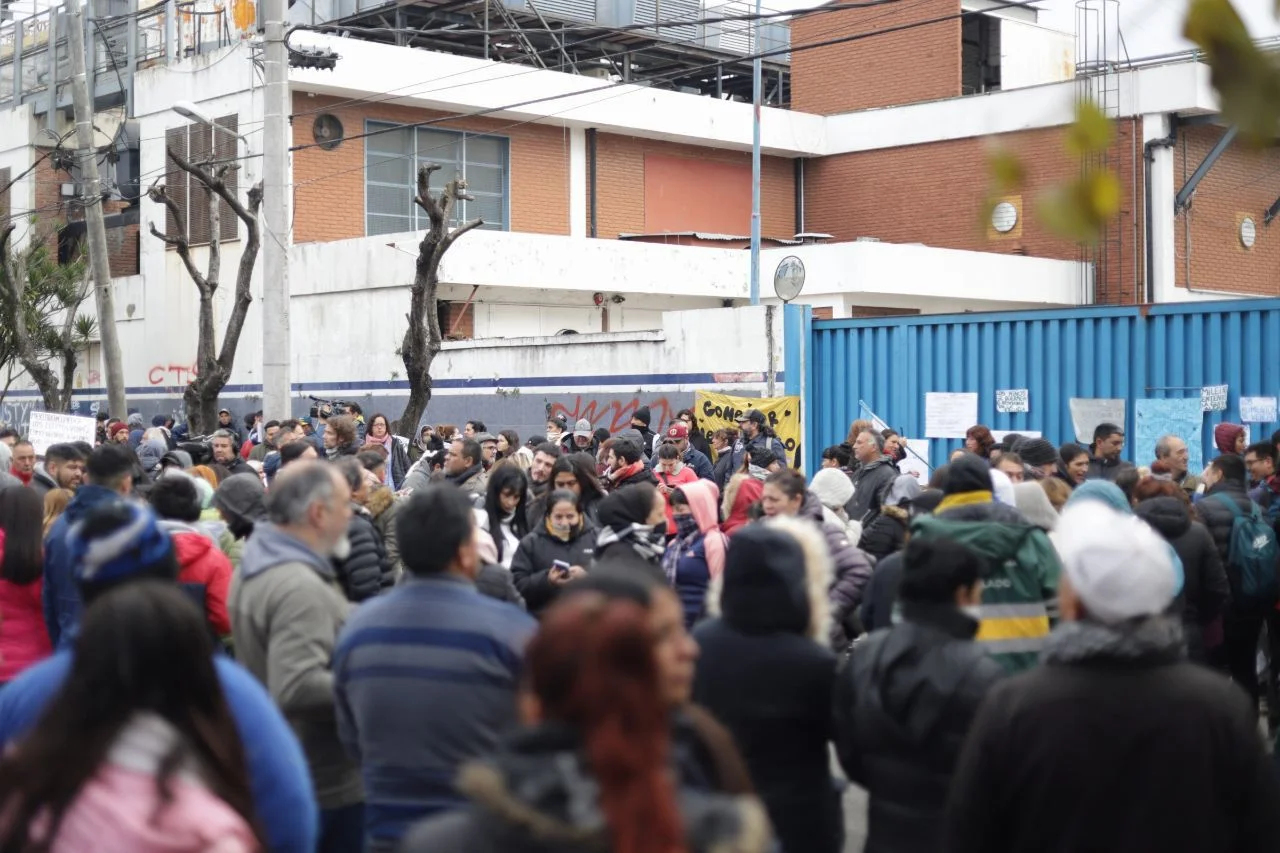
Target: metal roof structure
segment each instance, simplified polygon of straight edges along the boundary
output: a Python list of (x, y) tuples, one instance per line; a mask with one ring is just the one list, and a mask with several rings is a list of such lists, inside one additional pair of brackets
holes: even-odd
[[(566, 72), (723, 98), (752, 100), (752, 53), (787, 49), (791, 37), (786, 21), (694, 23), (708, 18), (735, 17), (750, 12), (751, 6), (739, 0), (705, 10), (701, 0), (421, 0), (368, 4), (363, 0), (319, 0), (312, 6), (297, 2), (290, 16), (293, 24), (324, 24), (327, 30), (349, 26), (348, 37), (528, 65)], [(785, 107), (790, 97), (789, 54), (785, 53), (763, 59), (765, 104)]]

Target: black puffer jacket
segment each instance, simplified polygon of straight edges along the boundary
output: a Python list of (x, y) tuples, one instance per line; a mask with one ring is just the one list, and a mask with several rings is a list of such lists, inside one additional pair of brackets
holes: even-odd
[(1205, 525), (1192, 521), (1189, 509), (1183, 500), (1173, 497), (1158, 497), (1139, 503), (1135, 513), (1156, 530), (1171, 544), (1181, 561), (1184, 572), (1184, 586), (1173, 606), (1173, 612), (1181, 616), (1190, 659), (1202, 662), (1206, 659), (1202, 633), (1204, 626), (1215, 619), (1226, 608), (1230, 595), (1230, 589), (1214, 540)]
[(810, 520), (822, 532), (833, 566), (833, 580), (829, 594), (832, 609), (831, 642), (834, 649), (842, 651), (858, 632), (850, 629), (858, 622), (857, 610), (863, 599), (863, 592), (871, 578), (874, 563), (850, 540), (846, 528), (825, 518), (822, 503), (813, 492), (806, 492), (798, 517)]
[(879, 512), (883, 502), (899, 473), (892, 461), (886, 457), (860, 465), (851, 476), (855, 492), (845, 506), (846, 513), (851, 521), (857, 521), (867, 525), (874, 513)]
[(907, 511), (901, 507), (885, 506), (879, 515), (875, 516), (863, 529), (858, 547), (877, 561), (881, 560), (905, 547), (909, 519)]
[(344, 560), (332, 560), (336, 574), (348, 599), (353, 602), (364, 601), (395, 585), (395, 571), (381, 536), (375, 527), (371, 516), (365, 508), (354, 504), (348, 530), (350, 552)]
[(942, 849), (942, 828), (949, 786), (968, 730), (987, 691), (1001, 678), (1005, 670), (972, 641), (979, 624), (952, 606), (903, 603), (903, 622), (890, 629), (876, 632), (853, 648), (851, 658), (837, 679), (833, 708), (838, 757), (848, 777), (869, 791), (867, 853), (932, 853)]
[(543, 525), (523, 538), (512, 560), (511, 572), (516, 588), (523, 597), (530, 613), (537, 616), (553, 601), (561, 589), (550, 581), (549, 573), (555, 561), (563, 561), (572, 566), (579, 566), (585, 569), (591, 566), (596, 533), (596, 529), (586, 524), (567, 542), (553, 537)]
[(1233, 501), (1244, 515), (1251, 513), (1253, 505), (1247, 494), (1243, 485), (1221, 481), (1208, 489), (1205, 495), (1196, 504), (1196, 508), (1213, 539), (1222, 565), (1225, 570), (1231, 589), (1233, 600), (1240, 601), (1240, 587), (1241, 579), (1239, 570), (1230, 565), (1229, 556), (1231, 533), (1234, 522), (1234, 516), (1229, 508), (1222, 503), (1222, 495)]
[[(599, 809), (596, 785), (581, 759), (583, 747), (575, 732), (554, 724), (544, 724), (538, 728), (514, 733), (495, 758), (463, 766), (455, 786), (472, 802), (469, 808), (426, 820), (410, 830), (399, 849), (403, 853), (584, 853), (612, 850), (604, 818)], [(727, 851), (738, 853), (765, 853), (773, 848), (765, 812), (756, 798), (709, 793), (683, 788), (676, 795), (688, 853)]]

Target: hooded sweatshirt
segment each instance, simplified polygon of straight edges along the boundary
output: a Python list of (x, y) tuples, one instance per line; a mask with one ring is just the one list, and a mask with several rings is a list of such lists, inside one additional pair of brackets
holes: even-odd
[(686, 626), (691, 627), (702, 619), (705, 613), (708, 585), (723, 573), (728, 538), (719, 530), (718, 489), (709, 480), (698, 480), (680, 488), (689, 503), (694, 530), (678, 535), (669, 545), (663, 559), (663, 565), (669, 581), (679, 596), (684, 610)]
[(42, 596), (45, 620), (54, 649), (70, 646), (83, 605), (74, 580), (74, 567), (67, 541), (68, 533), (71, 527), (82, 520), (96, 507), (109, 502), (122, 501), (123, 497), (118, 493), (90, 483), (81, 486), (61, 517), (57, 519), (46, 538)]
[(332, 809), (363, 802), (363, 793), (358, 766), (351, 762), (338, 741), (333, 698), (334, 681), (330, 663), (338, 634), (349, 612), (348, 602), (338, 586), (332, 564), (293, 535), (269, 523), (259, 523), (246, 546), (240, 568), (230, 587), (229, 610), (238, 659), (263, 683), (294, 728), (304, 749), (321, 809)]
[(162, 521), (160, 527), (170, 534), (180, 569), (178, 581), (193, 590), (203, 602), (207, 620), (219, 638), (230, 636), (231, 628), (227, 610), (227, 596), (233, 571), (231, 562), (210, 537), (195, 527), (175, 521)]
[(1239, 437), (1245, 433), (1245, 428), (1241, 425), (1229, 423), (1220, 423), (1214, 429), (1214, 439), (1215, 445), (1222, 455), (1238, 455), (1236, 444)]

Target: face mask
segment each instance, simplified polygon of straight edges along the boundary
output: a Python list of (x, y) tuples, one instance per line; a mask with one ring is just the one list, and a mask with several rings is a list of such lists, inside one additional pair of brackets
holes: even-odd
[(652, 527), (649, 533), (650, 540), (654, 542), (664, 542), (666, 537), (667, 529), (667, 523), (664, 521)]
[(699, 529), (696, 518), (691, 515), (675, 516), (678, 533), (682, 537), (691, 535), (697, 532)]
[(340, 562), (349, 558), (351, 553), (351, 543), (349, 537), (344, 533), (338, 541), (332, 548), (330, 553), (332, 557)]
[(553, 532), (563, 537), (568, 537), (571, 532), (572, 528), (570, 525), (559, 523), (552, 523), (550, 526)]

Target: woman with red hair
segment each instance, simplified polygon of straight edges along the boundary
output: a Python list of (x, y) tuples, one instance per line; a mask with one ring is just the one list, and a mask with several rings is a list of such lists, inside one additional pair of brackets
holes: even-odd
[(996, 443), (993, 435), (987, 426), (979, 424), (971, 427), (966, 431), (965, 450), (987, 459), (990, 458), (991, 450)]
[(495, 757), (463, 766), (456, 787), (471, 800), (471, 808), (425, 821), (412, 831), (401, 848), (405, 853), (499, 851), (506, 853), (574, 853), (598, 850), (614, 853), (702, 853), (713, 850), (753, 853), (770, 849), (771, 837), (762, 807), (754, 798), (681, 791), (671, 770), (670, 710), (663, 698), (649, 615), (640, 604), (589, 591), (567, 598), (551, 609), (525, 653), (527, 680), (519, 703), (528, 728), (511, 736)]

